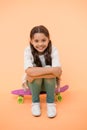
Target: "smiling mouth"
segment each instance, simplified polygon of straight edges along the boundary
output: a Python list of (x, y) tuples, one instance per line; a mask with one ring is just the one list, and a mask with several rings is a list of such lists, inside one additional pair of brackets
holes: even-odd
[(37, 47), (37, 49), (42, 50), (46, 47)]
[(45, 49), (41, 47), (37, 49), (42, 50)]

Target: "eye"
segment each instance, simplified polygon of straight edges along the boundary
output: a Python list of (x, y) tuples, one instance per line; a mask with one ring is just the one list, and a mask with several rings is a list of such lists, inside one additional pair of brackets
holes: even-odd
[(36, 38), (35, 42), (37, 43), (38, 41)]
[(45, 42), (46, 40), (47, 39), (42, 39), (42, 42)]

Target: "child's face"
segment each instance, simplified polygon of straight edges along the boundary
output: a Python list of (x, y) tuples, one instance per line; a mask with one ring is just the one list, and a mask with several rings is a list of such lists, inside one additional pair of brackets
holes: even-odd
[(50, 39), (43, 34), (45, 33), (35, 33), (33, 38), (30, 40), (32, 41), (30, 41), (33, 46), (39, 53), (43, 53), (48, 46), (49, 40)]

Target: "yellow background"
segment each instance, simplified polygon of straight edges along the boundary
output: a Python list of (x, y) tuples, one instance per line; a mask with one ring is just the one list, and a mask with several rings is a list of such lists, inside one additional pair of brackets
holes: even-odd
[[(30, 130), (36, 129), (40, 130), (42, 129), (46, 130), (50, 129), (50, 130), (54, 129), (67, 130), (87, 130), (87, 1), (85, 0), (70, 0), (72, 1), (66, 0), (26, 0), (14, 0), (16, 1), (8, 0), (0, 0), (0, 129), (5, 130), (17, 130), (32, 129)], [(11, 90), (21, 88), (22, 76), (24, 72), (23, 63), (24, 49), (28, 44), (29, 37), (29, 33), (33, 26), (40, 25), (42, 24), (47, 27), (50, 33), (53, 44), (58, 48), (61, 62), (63, 70), (61, 85), (68, 84), (70, 87), (68, 91), (62, 94), (63, 100), (61, 103), (57, 102), (57, 110), (58, 114), (56, 118), (52, 119), (48, 119), (46, 113), (46, 108), (45, 97), (41, 95), (42, 104), (41, 102), (42, 108), (42, 115), (38, 118), (32, 117), (31, 112), (31, 96), (25, 97), (25, 103), (21, 105), (17, 104), (15, 95), (10, 94)]]

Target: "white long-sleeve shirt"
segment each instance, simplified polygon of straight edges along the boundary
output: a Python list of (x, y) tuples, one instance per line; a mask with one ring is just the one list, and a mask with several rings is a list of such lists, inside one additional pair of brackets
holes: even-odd
[[(25, 71), (28, 67), (32, 67), (36, 66), (34, 62), (34, 60), (33, 55), (32, 55), (30, 46), (27, 46), (24, 51), (24, 69)], [(60, 67), (61, 66), (59, 57), (58, 50), (55, 46), (52, 45), (52, 51), (51, 55), (52, 59), (52, 66), (50, 67)], [(39, 55), (40, 61), (41, 59), (42, 67), (46, 67), (44, 55)], [(26, 74), (24, 74), (22, 81), (22, 83), (26, 82)]]

